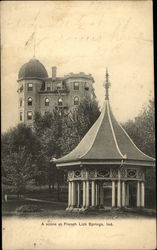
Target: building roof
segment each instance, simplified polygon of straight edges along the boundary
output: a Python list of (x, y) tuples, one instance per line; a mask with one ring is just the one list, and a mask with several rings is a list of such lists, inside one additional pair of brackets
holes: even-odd
[(70, 78), (82, 78), (90, 80), (92, 80), (93, 83), (94, 81), (94, 79), (92, 75), (90, 74), (85, 74), (84, 72), (74, 73), (72, 72), (67, 75), (64, 75), (64, 79), (66, 79), (66, 80)]
[(34, 78), (33, 79), (37, 78), (42, 79), (48, 77), (48, 74), (43, 64), (38, 60), (34, 58), (30, 60), (28, 60), (30, 61), (26, 63), (20, 68), (18, 76), (18, 80), (26, 79), (30, 79)]
[[(114, 116), (111, 109), (108, 96), (108, 92), (107, 91), (106, 99), (101, 114), (97, 120), (84, 137), (75, 149), (68, 154), (61, 158), (55, 160), (55, 163), (59, 166), (64, 166), (64, 162), (68, 167), (68, 163), (79, 161), (80, 162), (95, 162), (99, 163), (100, 161), (105, 163), (106, 162), (114, 161), (120, 162), (123, 160), (124, 162), (131, 161), (135, 163), (135, 165), (140, 165), (140, 161), (145, 163), (143, 164), (147, 166), (154, 164), (154, 158), (150, 157), (145, 154), (139, 149), (137, 147), (131, 139), (127, 133), (117, 121)], [(107, 88), (110, 86), (108, 84)]]

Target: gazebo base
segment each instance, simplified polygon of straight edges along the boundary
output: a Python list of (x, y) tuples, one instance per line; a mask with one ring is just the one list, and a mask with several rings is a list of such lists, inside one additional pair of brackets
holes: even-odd
[(96, 207), (79, 207), (81, 208), (73, 207), (68, 207), (67, 206), (66, 211), (71, 212), (80, 212), (95, 211), (110, 211), (114, 208), (108, 207), (103, 207), (98, 206)]

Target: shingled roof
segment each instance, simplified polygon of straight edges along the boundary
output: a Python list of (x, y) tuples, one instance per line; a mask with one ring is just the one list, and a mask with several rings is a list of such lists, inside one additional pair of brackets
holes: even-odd
[(117, 121), (114, 116), (111, 109), (108, 98), (108, 90), (106, 93), (106, 99), (100, 116), (80, 142), (77, 147), (68, 154), (61, 158), (55, 160), (56, 166), (68, 166), (68, 162), (71, 165), (78, 162), (80, 163), (95, 163), (99, 164), (100, 162), (104, 164), (108, 164), (112, 163), (117, 164), (122, 161), (126, 163), (132, 162), (132, 164), (139, 165), (150, 166), (154, 165), (154, 159), (145, 154), (139, 149), (137, 147), (126, 132), (122, 127)]

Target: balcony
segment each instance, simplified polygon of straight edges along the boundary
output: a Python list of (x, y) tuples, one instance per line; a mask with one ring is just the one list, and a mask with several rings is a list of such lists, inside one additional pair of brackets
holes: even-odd
[(54, 93), (69, 93), (70, 92), (68, 88), (66, 87), (62, 88), (56, 88), (54, 91)]
[(55, 103), (55, 108), (58, 109), (68, 108), (68, 103), (61, 102), (63, 103)]

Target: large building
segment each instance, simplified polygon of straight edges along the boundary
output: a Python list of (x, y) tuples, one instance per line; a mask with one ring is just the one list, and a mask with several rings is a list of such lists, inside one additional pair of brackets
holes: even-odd
[(54, 110), (58, 111), (60, 115), (62, 112), (67, 113), (75, 111), (82, 100), (87, 97), (91, 99), (95, 97), (94, 90), (93, 86), (94, 80), (91, 74), (85, 74), (84, 72), (76, 73), (78, 74), (71, 73), (62, 77), (58, 77), (56, 73), (58, 68), (52, 66), (52, 75), (49, 77), (47, 72), (43, 64), (37, 59), (33, 58), (22, 66), (19, 71), (18, 78), (18, 85), (19, 83), (18, 92), (18, 104), (19, 118), (19, 122), (23, 122), (29, 126), (33, 126), (33, 119), (35, 112), (40, 112), (43, 116), (46, 112), (50, 112)]

